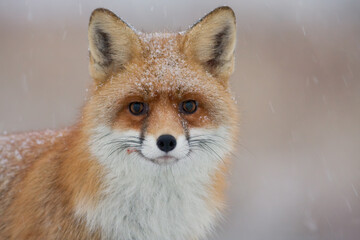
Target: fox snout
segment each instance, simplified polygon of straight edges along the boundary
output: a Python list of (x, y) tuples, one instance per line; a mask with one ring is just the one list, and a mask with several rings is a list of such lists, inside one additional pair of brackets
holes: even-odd
[(189, 143), (184, 134), (175, 137), (174, 135), (170, 134), (162, 134), (156, 138), (154, 135), (149, 135), (145, 136), (144, 140), (140, 149), (140, 154), (147, 159), (155, 163), (162, 164), (167, 164), (176, 162), (181, 159), (185, 158), (189, 151)]

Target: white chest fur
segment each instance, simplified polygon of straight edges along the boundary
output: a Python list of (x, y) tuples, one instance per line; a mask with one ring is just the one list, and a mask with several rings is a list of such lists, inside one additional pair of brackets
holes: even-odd
[(175, 164), (166, 166), (159, 166), (145, 159), (135, 153), (129, 154), (125, 152), (112, 154), (109, 158), (110, 147), (108, 143), (119, 137), (118, 133), (104, 134), (110, 130), (101, 129), (101, 144), (98, 138), (90, 144), (93, 153), (105, 167), (107, 171), (104, 181), (104, 186), (101, 199), (97, 205), (91, 208), (84, 203), (78, 204), (77, 213), (86, 218), (87, 225), (92, 229), (101, 228), (104, 239), (137, 240), (185, 240), (201, 238), (211, 229), (219, 211), (213, 206), (209, 192), (211, 191), (212, 176), (221, 160), (203, 152), (191, 154)]
[(134, 178), (127, 176), (122, 179), (108, 177), (108, 187), (104, 192), (104, 197), (99, 204), (93, 211), (88, 213), (87, 218), (89, 225), (100, 226), (107, 238), (128, 240), (132, 239), (141, 240), (162, 240), (191, 239), (192, 236), (203, 236), (214, 219), (216, 211), (209, 209), (208, 194), (205, 186), (195, 182), (183, 181), (172, 176), (171, 173), (165, 173), (159, 170), (159, 174), (165, 174), (153, 179), (145, 178), (135, 180), (140, 176), (133, 176)]

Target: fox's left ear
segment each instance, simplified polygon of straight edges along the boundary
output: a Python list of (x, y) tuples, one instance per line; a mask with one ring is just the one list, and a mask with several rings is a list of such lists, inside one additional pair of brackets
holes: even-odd
[(226, 6), (217, 8), (201, 19), (188, 30), (185, 34), (182, 45), (182, 49), (186, 56), (198, 62), (205, 67), (206, 70), (216, 77), (227, 78), (232, 74), (234, 67), (234, 54), (236, 39), (236, 21), (234, 12), (231, 8)]
[(90, 57), (90, 73), (93, 79), (98, 83), (105, 81), (110, 74), (123, 70), (126, 66), (129, 63), (141, 55), (142, 49), (140, 39), (133, 29), (113, 13), (106, 9), (99, 8), (93, 11), (90, 18), (88, 33)]

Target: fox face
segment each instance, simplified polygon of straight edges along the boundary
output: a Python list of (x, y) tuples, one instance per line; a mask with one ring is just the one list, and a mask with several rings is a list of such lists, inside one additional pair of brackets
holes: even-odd
[(86, 117), (92, 121), (92, 130), (97, 137), (103, 129), (104, 133), (117, 135), (114, 140), (102, 147), (109, 148), (109, 155), (137, 156), (139, 162), (146, 161), (160, 165), (174, 164), (183, 160), (194, 158), (193, 154), (204, 154), (204, 158), (213, 155), (221, 159), (232, 147), (237, 114), (236, 107), (229, 91), (228, 78), (233, 69), (235, 38), (235, 20), (232, 10), (223, 8), (209, 14), (186, 32), (178, 33), (148, 34), (136, 32), (112, 13), (103, 9), (96, 10), (92, 15), (89, 27), (90, 55), (90, 70), (95, 81), (94, 93), (85, 110)]
[(89, 25), (89, 40), (90, 72), (94, 82), (91, 96), (84, 109), (82, 129), (85, 133), (91, 153), (105, 170), (99, 201), (94, 203), (88, 198), (77, 200), (77, 215), (86, 218), (89, 229), (101, 229), (108, 239), (192, 239), (204, 236), (211, 227), (222, 205), (222, 193), (224, 189), (224, 170), (236, 139), (238, 115), (236, 106), (230, 92), (228, 80), (233, 70), (235, 41), (235, 19), (233, 11), (227, 7), (221, 7), (208, 14), (188, 30), (180, 33), (140, 33), (133, 29), (110, 11), (103, 9), (96, 9), (92, 14)]

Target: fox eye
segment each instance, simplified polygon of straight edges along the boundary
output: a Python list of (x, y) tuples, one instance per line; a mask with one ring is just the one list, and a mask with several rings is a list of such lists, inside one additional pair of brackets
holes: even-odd
[(134, 115), (140, 115), (145, 113), (145, 104), (141, 102), (133, 102), (129, 104), (129, 111)]
[(187, 114), (191, 114), (195, 112), (196, 112), (197, 108), (197, 104), (198, 105), (196, 101), (194, 100), (190, 100), (182, 102), (180, 110), (184, 113)]

